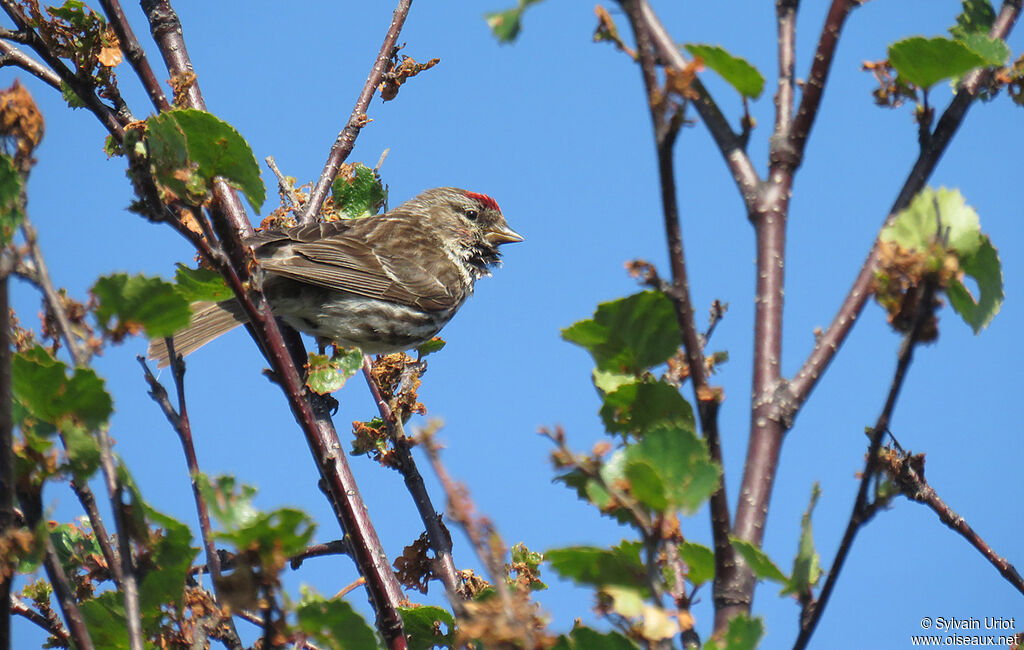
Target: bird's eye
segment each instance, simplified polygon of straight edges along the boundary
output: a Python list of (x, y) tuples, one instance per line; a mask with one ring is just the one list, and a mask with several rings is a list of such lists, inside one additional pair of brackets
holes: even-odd
[(471, 221), (476, 221), (478, 217), (478, 210), (470, 209), (465, 212), (465, 217)]

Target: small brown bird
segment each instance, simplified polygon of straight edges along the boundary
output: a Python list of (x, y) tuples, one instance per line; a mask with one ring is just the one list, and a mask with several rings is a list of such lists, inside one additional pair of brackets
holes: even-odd
[[(381, 354), (407, 350), (427, 342), (447, 323), (473, 291), (476, 279), (490, 275), (490, 268), (500, 263), (499, 245), (524, 240), (506, 222), (495, 200), (487, 195), (447, 187), (428, 190), (380, 216), (311, 224), (260, 232), (247, 239), (263, 276), (262, 287), (274, 314), (296, 330), (350, 347), (359, 347), (366, 354)], [(186, 355), (248, 320), (238, 302), (233, 299), (217, 303), (194, 303), (191, 325), (174, 336), (175, 353)], [(164, 339), (151, 340), (148, 354), (162, 368), (170, 363)]]

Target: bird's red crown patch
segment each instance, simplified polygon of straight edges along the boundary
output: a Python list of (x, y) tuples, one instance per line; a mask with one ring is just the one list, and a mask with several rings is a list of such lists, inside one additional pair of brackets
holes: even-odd
[(491, 197), (484, 194), (466, 191), (464, 195), (472, 199), (477, 201), (484, 206), (489, 207), (500, 212), (500, 209), (496, 201)]

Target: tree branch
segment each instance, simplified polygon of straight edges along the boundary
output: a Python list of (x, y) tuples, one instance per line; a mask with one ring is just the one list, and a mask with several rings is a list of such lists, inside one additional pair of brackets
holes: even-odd
[(913, 357), (914, 348), (919, 341), (924, 324), (931, 318), (936, 307), (935, 292), (937, 288), (935, 279), (927, 278), (916, 288), (918, 305), (911, 331), (905, 336), (899, 352), (897, 364), (884, 406), (870, 434), (870, 445), (855, 504), (842, 540), (818, 599), (807, 604), (801, 619), (801, 628), (793, 650), (801, 650), (805, 648), (827, 604), (845, 560), (851, 548), (856, 534), (861, 526), (868, 521), (875, 511), (875, 504), (869, 501), (869, 489), (879, 469), (879, 453), (883, 436), (887, 433), (891, 416), (908, 369)]
[[(52, 620), (40, 613), (34, 610), (16, 596), (10, 595), (9, 604), (11, 612), (16, 615), (21, 616), (35, 624), (54, 637), (60, 642), (64, 643), (66, 648), (69, 641), (69, 634), (65, 626), (56, 618)], [(9, 642), (1, 647), (7, 648), (11, 647)]]
[(5, 40), (0, 40), (0, 52), (2, 56), (0, 60), (0, 66), (15, 65), (35, 76), (55, 89), (60, 90), (60, 77), (51, 70)]
[[(624, 1), (622, 5), (630, 19), (639, 56), (654, 128), (665, 230), (672, 277), (671, 288), (666, 292), (672, 300), (681, 334), (695, 397), (702, 434), (708, 446), (712, 459), (722, 467), (723, 462), (717, 416), (721, 393), (710, 386), (705, 362), (703, 341), (695, 323), (681, 230), (674, 170), (674, 146), (683, 114), (679, 108), (671, 120), (666, 120), (663, 102), (655, 99), (661, 94), (657, 86), (655, 50), (648, 24), (642, 17), (640, 9), (642, 2)], [(726, 576), (735, 564), (735, 552), (729, 540), (730, 528), (730, 513), (724, 480), (711, 496), (710, 511), (715, 552), (716, 584), (720, 576)]]
[(170, 105), (146, 57), (145, 52), (134, 33), (122, 9), (118, 0), (98, 0), (119, 40), (121, 49), (145, 88), (154, 106), (158, 111), (162, 112), (170, 109)]
[[(15, 461), (13, 432), (11, 370), (12, 353), (10, 335), (9, 278), (8, 272), (5, 268), (0, 275), (0, 402), (3, 406), (0, 410), (0, 538), (8, 538), (16, 526), (15, 505), (16, 496)], [(12, 586), (14, 575), (9, 566), (4, 566), (0, 578), (0, 640), (0, 648), (6, 650), (11, 648), (11, 626)], [(7, 251), (3, 260), (6, 266), (9, 261)]]
[(302, 211), (297, 214), (299, 223), (309, 223), (318, 215), (327, 195), (328, 190), (336, 177), (341, 165), (352, 151), (356, 139), (368, 120), (366, 114), (371, 100), (382, 80), (384, 71), (393, 54), (396, 43), (411, 6), (412, 0), (399, 0), (381, 47), (346, 125), (339, 134), (332, 146), (322, 172), (310, 194)]
[[(178, 409), (171, 405), (167, 392), (152, 373), (142, 356), (136, 357), (143, 369), (146, 381), (150, 388), (149, 395), (157, 403), (177, 434), (185, 455), (199, 522), (204, 549), (207, 559), (207, 568), (213, 579), (214, 590), (220, 602), (225, 602), (219, 593), (222, 575), (220, 560), (213, 538), (208, 507), (201, 493), (199, 483), (200, 472), (193, 442), (190, 422), (187, 411), (184, 389), (184, 360), (174, 352), (173, 339), (168, 339), (168, 349), (173, 377), (178, 398)], [(243, 647), (232, 619), (227, 618), (228, 635), (224, 642), (233, 649), (239, 649)]]
[[(814, 348), (798, 373), (789, 384), (792, 402), (792, 412), (788, 415), (789, 420), (806, 400), (849, 333), (870, 295), (877, 250), (876, 239), (850, 290), (829, 327), (816, 341)], [(969, 107), (986, 81), (991, 78), (992, 70), (978, 69), (966, 75), (957, 93), (944, 112), (910, 172), (883, 224), (888, 225), (897, 213), (906, 207), (914, 196), (921, 191), (963, 120)], [(1005, 0), (989, 33), (989, 37), (1006, 39), (1021, 13), (1022, 0)]]
[[(695, 79), (691, 87), (698, 95), (694, 105), (720, 150), (732, 174), (743, 199), (749, 210), (755, 201), (760, 179), (744, 149), (742, 141), (731, 128), (715, 102), (699, 79)], [(619, 1), (633, 23), (642, 24), (649, 35), (660, 60), (665, 64), (680, 70), (686, 68), (687, 62), (676, 46), (674, 41), (646, 0)]]
[(395, 467), (402, 475), (426, 530), (431, 548), (434, 552), (434, 571), (444, 586), (451, 604), (458, 616), (464, 610), (462, 599), (459, 594), (459, 580), (452, 553), (452, 543), (450, 535), (441, 522), (439, 514), (434, 506), (413, 458), (408, 438), (405, 433), (401, 418), (396, 417), (393, 408), (384, 397), (379, 386), (372, 373), (372, 365), (369, 355), (363, 355), (363, 374), (394, 446), (397, 461)]
[(117, 113), (109, 106), (103, 103), (90, 85), (78, 78), (48, 47), (36, 31), (31, 28), (28, 19), (14, 0), (0, 0), (0, 6), (14, 22), (25, 42), (44, 60), (63, 82), (75, 92), (85, 105), (100, 121), (107, 130), (120, 142), (123, 138), (123, 126)]
[(997, 554), (985, 540), (957, 513), (944, 501), (925, 479), (923, 454), (919, 456), (891, 452), (882, 456), (880, 460), (889, 477), (907, 498), (926, 505), (933, 510), (944, 524), (959, 534), (985, 557), (1010, 584), (1024, 595), (1024, 580), (1016, 568), (1003, 557)]

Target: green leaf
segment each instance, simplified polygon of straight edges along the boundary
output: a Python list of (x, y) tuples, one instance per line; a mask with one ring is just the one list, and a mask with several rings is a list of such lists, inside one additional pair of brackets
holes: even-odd
[(220, 302), (234, 297), (233, 293), (226, 285), (219, 273), (210, 269), (203, 268), (193, 269), (178, 263), (175, 274), (175, 285), (178, 292), (190, 303), (206, 301), (211, 302)]
[(214, 179), (220, 178), (243, 193), (256, 213), (265, 200), (265, 188), (261, 179), (259, 167), (248, 144), (233, 127), (207, 112), (194, 109), (176, 109), (151, 117), (147, 121), (147, 142), (154, 174), (161, 183), (174, 194), (194, 205), (200, 204), (210, 196)]
[(735, 538), (730, 538), (731, 543), (738, 553), (742, 556), (756, 576), (760, 579), (766, 579), (786, 585), (791, 582), (765, 553), (749, 542)]
[(130, 276), (122, 273), (99, 278), (90, 291), (99, 301), (95, 314), (102, 328), (110, 333), (116, 341), (128, 334), (135, 334), (142, 328), (150, 338), (167, 337), (188, 326), (191, 316), (189, 301), (171, 284), (157, 277), (148, 277), (140, 275)]
[(442, 338), (435, 336), (430, 340), (416, 348), (418, 355), (421, 359), (432, 353), (439, 351), (445, 347), (446, 343)]
[(363, 354), (358, 348), (340, 352), (334, 357), (312, 353), (309, 354), (307, 367), (308, 371), (306, 385), (312, 390), (322, 395), (331, 393), (342, 388), (349, 378), (353, 376), (362, 368), (363, 360)]
[(991, 243), (988, 237), (984, 235), (982, 245), (973, 255), (960, 260), (960, 266), (965, 274), (975, 279), (978, 285), (980, 294), (976, 300), (960, 280), (954, 279), (947, 289), (947, 294), (954, 309), (973, 329), (976, 334), (988, 325), (1001, 308), (1004, 297), (1002, 270), (998, 252)]
[(742, 95), (748, 98), (757, 99), (763, 91), (764, 83), (764, 76), (744, 58), (736, 57), (718, 45), (694, 44), (685, 44), (685, 48), (691, 55), (701, 58), (706, 66), (716, 72)]
[(664, 381), (647, 378), (623, 384), (605, 396), (600, 412), (603, 421), (609, 433), (630, 433), (638, 436), (653, 428), (669, 426), (691, 431), (695, 431), (695, 421), (692, 408), (676, 387)]
[(51, 356), (42, 347), (37, 347), (17, 354), (12, 358), (12, 387), (14, 398), (34, 416), (60, 428), (70, 426), (76, 422), (93, 431), (106, 422), (113, 410), (111, 398), (105, 389), (104, 382), (92, 369), (76, 368), (70, 378), (66, 374), (67, 366)]
[(813, 486), (809, 505), (802, 517), (801, 524), (801, 533), (798, 551), (793, 564), (793, 571), (788, 585), (783, 589), (782, 594), (804, 594), (817, 583), (821, 575), (820, 558), (815, 550), (811, 519), (812, 513), (820, 496), (821, 492), (819, 484), (815, 482)]
[(646, 589), (646, 568), (640, 557), (641, 542), (624, 541), (610, 549), (587, 546), (576, 546), (550, 550), (544, 553), (545, 559), (557, 573), (579, 584), (598, 586), (623, 586), (641, 589)]
[(62, 97), (71, 109), (86, 108), (86, 104), (72, 88), (72, 87), (62, 80), (60, 84), (61, 93)]
[(953, 250), (961, 259), (972, 256), (981, 245), (983, 238), (977, 213), (968, 205), (958, 190), (924, 188), (913, 200), (908, 207), (897, 215), (890, 224), (883, 229), (880, 235), (881, 241), (892, 241), (905, 248), (927, 253), (938, 237), (940, 221), (943, 235), (949, 249)]
[(518, 5), (514, 8), (502, 11), (485, 13), (484, 18), (489, 28), (500, 43), (511, 43), (517, 38), (521, 30), (522, 16), (528, 6), (541, 0), (519, 0)]
[(360, 614), (355, 611), (350, 604), (342, 600), (334, 599), (329, 600), (307, 593), (296, 609), (297, 627), (319, 645), (332, 650), (377, 650), (379, 646), (375, 632)]
[(921, 37), (913, 37), (893, 43), (888, 50), (890, 64), (897, 70), (902, 79), (922, 88), (927, 88), (944, 79), (958, 77), (974, 68), (987, 65), (986, 59), (961, 42), (939, 37), (928, 39)]
[(999, 66), (1004, 65), (1010, 56), (1010, 49), (1004, 40), (997, 38), (990, 38), (986, 33), (970, 33), (956, 40), (968, 47), (971, 51), (985, 59), (986, 65)]
[(386, 193), (378, 176), (373, 170), (360, 163), (352, 165), (349, 174), (340, 174), (335, 179), (332, 185), (332, 194), (335, 211), (342, 217), (351, 219), (368, 217), (377, 214), (386, 201)]
[(703, 545), (691, 542), (683, 542), (679, 548), (680, 556), (688, 569), (686, 577), (695, 587), (713, 579), (715, 572), (714, 552), (709, 548)]
[(430, 650), (438, 646), (449, 648), (454, 647), (455, 641), (455, 620), (451, 613), (442, 608), (433, 606), (421, 606), (417, 607), (398, 607), (402, 619), (409, 650)]
[[(659, 511), (678, 508), (689, 514), (696, 511), (718, 487), (721, 472), (717, 465), (712, 462), (705, 443), (690, 430), (665, 426), (657, 428), (644, 434), (639, 441), (625, 447), (625, 471), (632, 484), (634, 477), (640, 476), (643, 482), (637, 485), (640, 489), (632, 493), (649, 507)], [(661, 494), (652, 494), (660, 482)], [(653, 474), (657, 481), (647, 474)]]
[(94, 646), (108, 650), (129, 650), (130, 646), (128, 635), (123, 595), (118, 590), (111, 590), (103, 593), (96, 597), (81, 603), (79, 608)]
[(183, 605), (185, 582), (190, 568), (200, 549), (192, 546), (192, 534), (188, 526), (181, 522), (157, 511), (143, 501), (136, 489), (135, 494), (138, 504), (144, 506), (147, 520), (160, 527), (160, 534), (153, 536), (155, 541), (147, 558), (147, 565), (150, 569), (143, 578), (139, 586), (140, 604), (144, 619), (151, 633), (155, 633), (164, 621), (160, 609), (160, 605), (171, 603), (179, 610)]
[(100, 448), (96, 438), (87, 428), (76, 426), (66, 426), (63, 432), (70, 468), (76, 480), (80, 482), (88, 480), (99, 467), (100, 457)]
[(704, 644), (704, 650), (752, 650), (757, 647), (759, 641), (764, 632), (763, 621), (759, 618), (753, 619), (744, 614), (740, 614), (729, 621), (729, 626), (724, 639), (713, 639)]
[(9, 244), (15, 232), (20, 225), (24, 216), (21, 208), (22, 178), (15, 168), (12, 159), (6, 155), (0, 154), (0, 247), (4, 247)]
[(200, 490), (208, 504), (211, 513), (224, 529), (214, 537), (230, 542), (239, 550), (257, 550), (264, 566), (273, 566), (276, 557), (296, 555), (305, 549), (314, 533), (315, 524), (306, 513), (292, 508), (282, 508), (264, 513), (255, 509), (252, 504), (255, 488), (244, 485), (236, 487), (234, 477), (219, 477), (212, 482), (204, 477), (200, 481)]
[(956, 25), (949, 29), (950, 34), (956, 39), (960, 40), (969, 35), (978, 33), (987, 34), (995, 20), (995, 12), (988, 0), (962, 0), (963, 12), (957, 16)]
[(664, 362), (675, 353), (681, 343), (681, 339), (673, 305), (670, 299), (659, 291), (645, 291), (628, 297), (600, 304), (591, 319), (578, 322), (562, 331), (563, 339), (578, 344), (590, 352), (599, 370), (620, 373), (640, 374), (648, 369)]
[(637, 650), (640, 648), (635, 643), (617, 632), (602, 633), (590, 628), (582, 626), (576, 626), (568, 637), (561, 635), (552, 650)]

